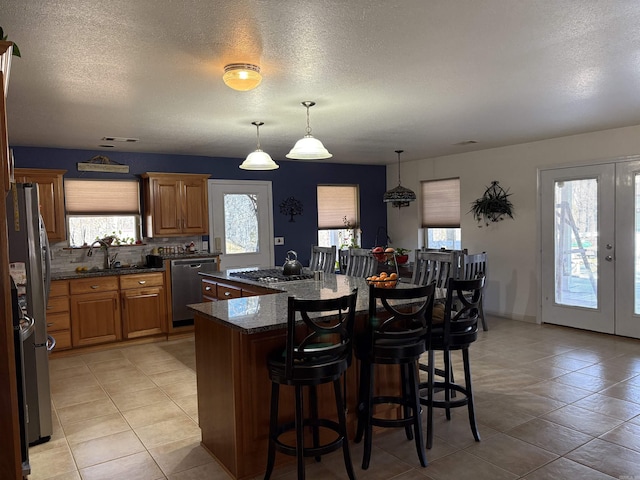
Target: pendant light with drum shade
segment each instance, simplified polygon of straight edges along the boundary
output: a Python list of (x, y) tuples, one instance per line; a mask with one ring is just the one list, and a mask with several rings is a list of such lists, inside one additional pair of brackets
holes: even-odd
[(401, 185), (400, 176), (400, 155), (404, 150), (396, 150), (398, 158), (398, 186), (386, 192), (383, 197), (383, 201), (387, 203), (391, 202), (393, 207), (399, 208), (409, 206), (409, 203), (416, 200), (416, 194), (411, 190)]
[(307, 108), (307, 123), (306, 134), (302, 139), (298, 140), (286, 157), (292, 159), (308, 160), (325, 159), (331, 158), (332, 154), (323, 146), (322, 142), (311, 135), (311, 130), (309, 120), (309, 108), (315, 105), (315, 102), (311, 101), (305, 101), (301, 104)]
[(273, 160), (270, 155), (261, 149), (260, 144), (259, 127), (265, 124), (262, 122), (258, 122), (252, 122), (252, 124), (256, 126), (257, 132), (257, 149), (248, 155), (244, 162), (238, 167), (245, 170), (254, 170), (258, 171), (263, 170), (274, 170), (280, 167)]

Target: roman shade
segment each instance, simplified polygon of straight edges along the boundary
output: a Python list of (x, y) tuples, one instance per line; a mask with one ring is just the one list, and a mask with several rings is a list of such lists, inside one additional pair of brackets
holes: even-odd
[(139, 182), (135, 180), (100, 180), (66, 179), (64, 183), (66, 213), (72, 215), (136, 215), (140, 214)]
[(427, 181), (421, 182), (422, 196), (422, 228), (460, 228), (460, 183), (459, 178), (452, 178), (440, 180)]
[(350, 228), (359, 228), (359, 220), (358, 185), (318, 185), (317, 190), (318, 220), (318, 230), (337, 229), (343, 229), (347, 228), (345, 224), (345, 216)]

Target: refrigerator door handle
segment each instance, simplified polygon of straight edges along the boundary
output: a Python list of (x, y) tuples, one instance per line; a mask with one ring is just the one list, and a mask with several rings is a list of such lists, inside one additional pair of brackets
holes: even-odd
[(54, 337), (50, 335), (48, 335), (47, 338), (46, 347), (48, 352), (50, 352), (54, 349), (56, 345), (56, 341)]
[(45, 256), (45, 270), (44, 274), (45, 290), (45, 306), (48, 302), (51, 284), (51, 258), (50, 247), (47, 233), (43, 218), (39, 214), (39, 220), (42, 238), (44, 243), (43, 244), (43, 248)]

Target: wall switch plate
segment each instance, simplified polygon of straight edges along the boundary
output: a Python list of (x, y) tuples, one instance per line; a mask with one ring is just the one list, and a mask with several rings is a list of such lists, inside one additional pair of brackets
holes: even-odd
[(204, 240), (206, 241), (202, 241), (202, 250), (206, 252), (208, 252), (208, 241)]
[(274, 244), (277, 245), (284, 245), (284, 237), (275, 237), (274, 240)]

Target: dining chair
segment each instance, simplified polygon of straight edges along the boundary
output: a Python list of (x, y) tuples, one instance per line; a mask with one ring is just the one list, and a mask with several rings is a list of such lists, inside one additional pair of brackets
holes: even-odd
[(432, 250), (420, 250), (416, 252), (415, 259), (415, 264), (413, 273), (411, 283), (419, 285), (426, 285), (435, 281), (437, 289), (445, 289), (449, 278), (458, 278), (460, 274), (461, 264), (461, 258), (464, 254), (462, 250)]
[[(341, 448), (349, 480), (356, 480), (350, 456), (346, 422), (345, 405), (340, 381), (351, 364), (357, 288), (351, 294), (336, 298), (316, 300), (308, 300), (288, 297), (286, 346), (273, 351), (268, 358), (268, 370), (272, 386), (271, 397), (267, 467), (263, 480), (269, 480), (274, 468), (276, 451), (297, 457), (297, 479), (305, 479), (305, 458), (313, 457), (320, 462), (321, 456)], [(333, 383), (337, 421), (329, 418), (319, 418), (317, 386)], [(279, 423), (279, 409), (280, 385), (292, 386), (295, 390), (295, 421)], [(333, 312), (332, 321), (317, 320), (318, 312)], [(305, 432), (312, 436), (305, 447)], [(308, 399), (304, 399), (302, 390), (308, 388)], [(331, 435), (323, 435), (327, 430), (331, 431)], [(285, 433), (295, 431), (295, 436)], [(309, 413), (305, 417), (305, 407)], [(321, 437), (326, 442), (321, 444)]]
[(311, 255), (309, 265), (309, 271), (322, 271), (325, 273), (335, 273), (336, 253), (336, 246), (334, 245), (330, 247), (324, 247), (315, 245), (311, 247)]
[[(471, 280), (483, 274), (486, 279), (487, 275), (487, 255), (485, 251), (481, 253), (471, 254), (467, 254), (463, 256), (462, 267), (462, 272), (460, 276), (460, 279)], [(479, 306), (479, 317), (482, 323), (483, 330), (487, 332), (488, 328), (485, 318), (483, 306), (484, 293)]]
[[(477, 338), (478, 329), (479, 307), (482, 298), (485, 281), (484, 275), (472, 280), (449, 279), (443, 320), (430, 317), (426, 339), (426, 349), (428, 353), (428, 369), (427, 382), (420, 382), (421, 393), (426, 387), (426, 396), (420, 398), (420, 403), (427, 406), (427, 449), (431, 449), (433, 442), (433, 408), (445, 408), (447, 421), (451, 419), (451, 409), (467, 405), (470, 425), (475, 440), (480, 441), (475, 415), (470, 366), (469, 347)], [(451, 360), (451, 351), (461, 350), (464, 370), (464, 386), (453, 381), (453, 368)], [(435, 351), (443, 351), (444, 365), (443, 375), (435, 370)], [(436, 375), (443, 378), (440, 382), (435, 380)]]
[(374, 275), (376, 271), (378, 262), (369, 249), (364, 249), (350, 248), (348, 251), (347, 263), (345, 271), (345, 275), (360, 277), (368, 277)]

